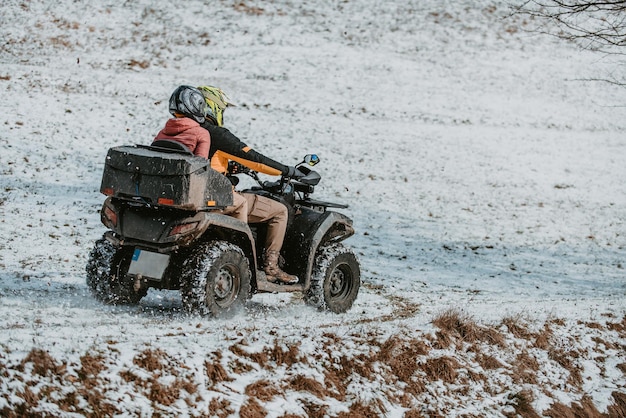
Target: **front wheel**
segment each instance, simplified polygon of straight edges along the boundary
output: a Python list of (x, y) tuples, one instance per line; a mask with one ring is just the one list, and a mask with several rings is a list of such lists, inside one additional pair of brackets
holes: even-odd
[(349, 249), (340, 244), (333, 244), (319, 249), (315, 259), (315, 265), (311, 279), (311, 286), (305, 293), (304, 298), (306, 303), (321, 310), (329, 310), (335, 313), (343, 313), (350, 309), (358, 294), (360, 283), (360, 267), (356, 255)]
[(205, 316), (224, 317), (234, 314), (243, 307), (247, 298), (251, 291), (251, 274), (248, 260), (240, 248), (225, 241), (214, 241), (207, 244), (203, 244), (193, 251), (192, 255), (184, 262), (181, 277), (181, 288), (183, 307), (187, 313)]

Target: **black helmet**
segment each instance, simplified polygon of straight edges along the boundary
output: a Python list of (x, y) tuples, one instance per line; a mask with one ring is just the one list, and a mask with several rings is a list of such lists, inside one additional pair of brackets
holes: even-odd
[(177, 116), (185, 116), (193, 119), (199, 123), (203, 123), (206, 117), (214, 117), (210, 108), (206, 103), (204, 96), (197, 88), (191, 86), (183, 85), (177, 88), (172, 94), (169, 101), (169, 110), (172, 115)]

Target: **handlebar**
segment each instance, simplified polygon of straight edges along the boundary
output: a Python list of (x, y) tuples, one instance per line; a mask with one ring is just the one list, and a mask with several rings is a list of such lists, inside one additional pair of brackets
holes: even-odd
[(235, 161), (229, 161), (228, 168), (228, 174), (232, 179), (240, 180), (233, 175), (240, 174), (245, 174), (254, 179), (261, 189), (272, 194), (283, 196), (298, 194), (300, 195), (301, 202), (307, 202), (319, 206), (339, 208), (346, 208), (347, 205), (325, 202), (314, 200), (309, 197), (314, 191), (315, 186), (320, 182), (321, 178), (320, 174), (310, 168), (320, 162), (319, 156), (313, 154), (307, 154), (301, 162), (294, 166), (294, 170), (290, 170), (289, 175), (282, 175), (280, 179), (276, 181), (262, 181), (259, 177), (258, 172)]

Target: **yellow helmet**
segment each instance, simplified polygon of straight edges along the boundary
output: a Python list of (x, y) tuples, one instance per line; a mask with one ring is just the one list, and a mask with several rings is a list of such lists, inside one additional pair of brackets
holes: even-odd
[(223, 111), (229, 106), (236, 106), (227, 95), (219, 88), (212, 86), (200, 86), (198, 88), (202, 93), (208, 106), (210, 107), (215, 118), (211, 117), (211, 114), (206, 117), (218, 126), (223, 126)]

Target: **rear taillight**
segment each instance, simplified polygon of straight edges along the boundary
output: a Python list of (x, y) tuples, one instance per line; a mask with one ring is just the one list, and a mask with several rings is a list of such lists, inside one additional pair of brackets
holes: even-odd
[(118, 218), (117, 214), (113, 209), (108, 206), (105, 206), (103, 210), (103, 214), (106, 220), (108, 220), (111, 225), (115, 227), (116, 227), (118, 222)]
[(198, 222), (190, 222), (192, 223), (188, 223), (176, 225), (172, 228), (169, 234), (169, 236), (180, 235), (182, 235), (194, 230), (198, 226)]
[(171, 206), (175, 203), (173, 199), (167, 198), (158, 198), (157, 203), (161, 205), (166, 205)]
[(112, 188), (104, 188), (102, 191), (103, 194), (107, 196), (113, 196), (114, 194), (114, 189)]

